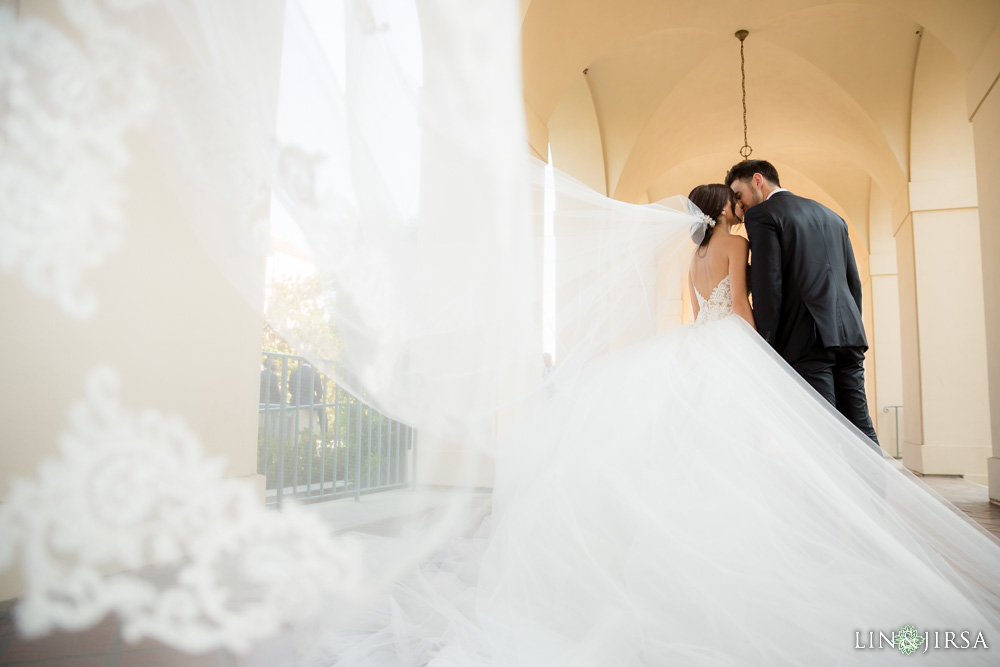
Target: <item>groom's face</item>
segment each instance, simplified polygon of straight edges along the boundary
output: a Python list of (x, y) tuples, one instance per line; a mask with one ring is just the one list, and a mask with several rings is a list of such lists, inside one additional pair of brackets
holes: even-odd
[(752, 178), (746, 181), (737, 179), (732, 182), (731, 187), (744, 211), (766, 200), (761, 188), (764, 179), (759, 174), (755, 174)]

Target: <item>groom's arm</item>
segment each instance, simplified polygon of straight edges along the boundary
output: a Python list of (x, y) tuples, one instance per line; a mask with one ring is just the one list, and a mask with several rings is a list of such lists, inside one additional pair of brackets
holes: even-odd
[(852, 245), (849, 236), (845, 231), (844, 236), (844, 249), (846, 276), (849, 289), (856, 303), (859, 313), (862, 313), (862, 302), (863, 298), (861, 282)]
[(771, 216), (757, 206), (746, 212), (745, 222), (751, 250), (751, 278), (753, 289), (753, 315), (758, 332), (769, 344), (774, 345), (782, 296), (781, 249), (777, 226)]

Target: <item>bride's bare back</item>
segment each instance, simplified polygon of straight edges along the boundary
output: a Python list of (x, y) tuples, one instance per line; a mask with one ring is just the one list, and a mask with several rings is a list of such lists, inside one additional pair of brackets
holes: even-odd
[(728, 234), (714, 234), (707, 244), (698, 248), (692, 257), (690, 271), (691, 280), (696, 290), (703, 298), (708, 299), (715, 288), (730, 272), (730, 257), (733, 249), (731, 239), (736, 238)]
[(730, 232), (732, 225), (740, 222), (737, 212), (727, 203), (707, 243), (698, 247), (692, 257), (689, 273), (692, 306), (696, 319), (700, 308), (695, 290), (705, 299), (710, 299), (715, 288), (728, 276), (732, 293), (734, 312), (744, 318), (750, 325), (754, 326), (752, 311), (750, 307), (747, 280), (747, 268), (749, 253), (749, 244), (746, 239)]

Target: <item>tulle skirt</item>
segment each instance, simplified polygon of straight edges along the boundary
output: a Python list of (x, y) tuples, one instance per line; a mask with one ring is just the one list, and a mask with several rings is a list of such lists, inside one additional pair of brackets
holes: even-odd
[[(473, 538), (456, 542), (395, 587), (366, 613), (312, 634), (300, 657), (303, 664), (424, 665), (881, 665), (917, 659), (891, 643), (904, 626), (912, 626), (920, 661), (929, 664), (998, 664), (993, 643), (1000, 641), (1000, 543), (895, 462), (876, 453), (866, 438), (822, 400), (737, 316), (715, 322), (678, 328), (638, 345), (610, 354), (571, 378), (554, 373), (550, 387), (500, 450), (492, 514)], [(373, 568), (380, 552), (391, 552), (392, 540), (371, 540)], [(956, 633), (945, 649), (946, 632)]]

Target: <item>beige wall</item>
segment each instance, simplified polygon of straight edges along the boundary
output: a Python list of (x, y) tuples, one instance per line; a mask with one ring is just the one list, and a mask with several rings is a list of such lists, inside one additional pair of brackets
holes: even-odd
[(979, 206), (979, 230), (982, 264), (982, 286), (986, 340), (987, 373), (990, 395), (989, 416), (991, 425), (992, 445), (991, 457), (988, 462), (990, 495), (993, 500), (1000, 501), (1000, 158), (1000, 86), (996, 86), (1000, 71), (1000, 26), (998, 26), (966, 78), (967, 112), (973, 124)]
[(551, 117), (548, 124), (548, 138), (551, 149), (553, 166), (581, 181), (597, 192), (607, 195), (607, 188), (601, 132), (586, 76), (581, 74), (572, 84)]
[(924, 474), (961, 474), (973, 481), (986, 483), (986, 461), (990, 439), (988, 384), (984, 365), (985, 349), (981, 270), (978, 243), (978, 216), (975, 208), (937, 211), (915, 211), (912, 216), (913, 264), (915, 268), (914, 295), (905, 295), (915, 301), (915, 327), (919, 336), (917, 356), (906, 360), (918, 366), (921, 440), (911, 437), (909, 417), (914, 410), (914, 401), (906, 400), (907, 412), (903, 464)]
[[(0, 403), (3, 407), (4, 441), (0, 451), (0, 495), (6, 495), (13, 477), (34, 478), (42, 461), (58, 455), (58, 436), (66, 430), (68, 406), (84, 397), (85, 379), (93, 368), (106, 365), (121, 378), (121, 405), (130, 415), (149, 410), (180, 418), (200, 440), (205, 456), (225, 460), (225, 475), (252, 481), (263, 499), (263, 477), (256, 474), (258, 392), (262, 323), (256, 309), (234, 290), (205, 251), (180, 208), (147, 135), (137, 131), (129, 141), (130, 164), (118, 178), (126, 193), (122, 214), (126, 222), (121, 249), (109, 255), (101, 265), (84, 273), (82, 279), (99, 300), (97, 315), (88, 319), (69, 318), (54, 302), (31, 294), (17, 275), (0, 274), (0, 297), (7, 315), (0, 319), (0, 340), (5, 350), (5, 378)], [(0, 577), (0, 600), (16, 596), (22, 588), (14, 568)], [(46, 19), (61, 26), (57, 3), (22, 3), (22, 12), (43, 12)], [(243, 260), (244, 270), (263, 273), (263, 260)]]
[(991, 437), (987, 375), (983, 361), (986, 357), (986, 335), (981, 254), (979, 248), (980, 219), (975, 184), (976, 168), (972, 128), (966, 114), (965, 70), (951, 52), (930, 33), (923, 34), (914, 79), (911, 126), (909, 214), (896, 234), (899, 263), (899, 294), (904, 332), (903, 354), (905, 389), (904, 465), (926, 474), (960, 474), (971, 480), (986, 484), (986, 465)]
[(872, 377), (876, 382), (875, 392), (868, 395), (875, 402), (870, 411), (883, 449), (894, 457), (902, 452), (902, 428), (904, 413), (899, 409), (899, 427), (897, 431), (897, 409), (889, 406), (905, 406), (903, 393), (901, 344), (900, 335), (901, 329), (898, 278), (895, 273), (872, 276), (872, 312), (874, 340), (869, 343), (875, 347)]
[(481, 444), (496, 442), (497, 429), (504, 425), (483, 424), (483, 430), (477, 435), (458, 436), (437, 434), (427, 428), (419, 431), (415, 458), (412, 462), (414, 473), (414, 483), (421, 487), (467, 488), (476, 490), (493, 488), (495, 473), (495, 453), (492, 446), (487, 451), (468, 447), (469, 443), (474, 441)]
[[(13, 316), (0, 318), (0, 339), (8, 351), (3, 392), (5, 442), (0, 451), (0, 493), (6, 496), (12, 476), (34, 477), (42, 460), (57, 455), (57, 438), (65, 428), (68, 405), (83, 397), (85, 376), (97, 365), (108, 365), (121, 377), (122, 405), (132, 413), (150, 409), (180, 417), (199, 438), (207, 456), (224, 458), (228, 476), (252, 479), (263, 497), (263, 477), (256, 474), (257, 408), (262, 324), (259, 315), (230, 286), (205, 253), (170, 196), (148, 146), (133, 144), (133, 164), (126, 177), (132, 192), (127, 207), (126, 249), (84, 277), (100, 298), (99, 314), (91, 320), (78, 321), (69, 319), (51, 303), (29, 294), (15, 276), (0, 277), (0, 298)], [(0, 600), (16, 596), (21, 588), (11, 572), (0, 579)]]
[(525, 102), (525, 109), (526, 125), (529, 143), (529, 151), (535, 157), (544, 161), (548, 160), (547, 146), (549, 142), (548, 135), (548, 129), (545, 122), (539, 117), (537, 113), (531, 105)]
[(921, 445), (923, 441), (921, 376), (920, 353), (920, 334), (918, 326), (917, 313), (916, 271), (912, 214), (907, 214), (895, 231), (895, 237), (897, 244), (897, 282), (899, 290), (900, 338), (900, 349), (902, 368), (903, 403), (905, 407), (901, 426), (905, 453), (907, 445)]
[(896, 410), (887, 406), (903, 406), (902, 351), (899, 294), (895, 241), (893, 237), (892, 206), (888, 198), (873, 181), (869, 187), (868, 224), (869, 270), (871, 277), (871, 313), (873, 337), (869, 342), (873, 359), (871, 374), (875, 383), (874, 392), (868, 394), (872, 402), (871, 414), (883, 449), (893, 456), (897, 456), (897, 441), (902, 452), (902, 411), (899, 415), (901, 427), (897, 430)]

